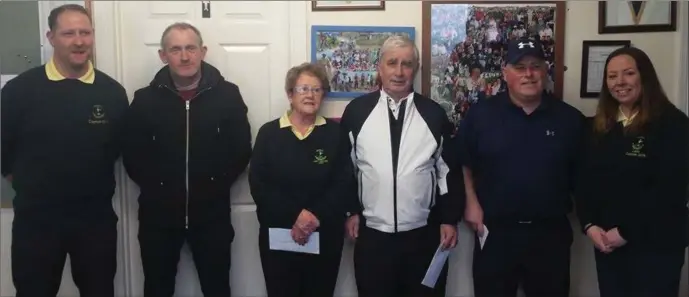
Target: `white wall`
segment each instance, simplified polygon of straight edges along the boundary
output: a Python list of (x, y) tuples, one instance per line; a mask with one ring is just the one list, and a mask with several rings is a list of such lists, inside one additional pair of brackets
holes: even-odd
[[(565, 38), (566, 47), (565, 62), (569, 69), (565, 74), (564, 97), (567, 102), (581, 109), (586, 115), (592, 115), (596, 104), (595, 100), (578, 98), (579, 88), (581, 57), (581, 40), (628, 39), (650, 55), (659, 73), (663, 85), (673, 101), (686, 110), (687, 101), (686, 80), (686, 55), (680, 60), (680, 49), (682, 44), (687, 44), (687, 37), (681, 39), (679, 33), (621, 34), (597, 35), (597, 1), (571, 1), (566, 3), (568, 8)], [(305, 29), (310, 34), (310, 25), (335, 25), (412, 26), (417, 28), (417, 46), (421, 47), (421, 1), (387, 1), (385, 11), (338, 12), (311, 12), (309, 3), (305, 2), (307, 13), (307, 25)], [(572, 275), (572, 296), (597, 296), (596, 277), (591, 246), (584, 236), (578, 235), (573, 246)], [(448, 290), (460, 296), (471, 296), (471, 248), (473, 244), (473, 238), (467, 229), (463, 228), (460, 233), (460, 247), (450, 256), (452, 265)], [(12, 296), (14, 292), (11, 281), (10, 264), (10, 249), (11, 225), (13, 214), (10, 209), (3, 209), (0, 215), (0, 296)], [(338, 117), (346, 105), (347, 101), (335, 101), (324, 104), (324, 116)], [(119, 292), (130, 292), (124, 279), (130, 267), (126, 264), (120, 266), (116, 281)], [(118, 70), (118, 62), (99, 58), (99, 67), (109, 72)], [(339, 286), (351, 286), (354, 282), (350, 271), (342, 271)], [(65, 278), (61, 292), (75, 292), (70, 278)], [(96, 33), (100, 35), (110, 36), (116, 33), (114, 28), (104, 28)], [(689, 296), (685, 264), (685, 272), (682, 296)], [(687, 4), (681, 3), (680, 16), (687, 16)], [(304, 47), (310, 52), (309, 37)], [(420, 77), (416, 77), (416, 85), (420, 87)], [(120, 218), (128, 218), (127, 214), (120, 213)], [(350, 248), (344, 257), (351, 257)], [(53, 8), (55, 3), (64, 1), (50, 1)], [(678, 61), (685, 61), (683, 69)], [(682, 24), (684, 31), (686, 36), (686, 24)], [(120, 248), (128, 245), (120, 242)], [(119, 259), (122, 264), (126, 259)], [(101, 16), (108, 14), (100, 12)]]

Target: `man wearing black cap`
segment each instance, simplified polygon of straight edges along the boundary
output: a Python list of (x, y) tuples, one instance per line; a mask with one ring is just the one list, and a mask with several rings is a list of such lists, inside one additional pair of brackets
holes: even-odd
[(470, 109), (460, 126), (458, 134), (459, 159), (463, 167), (466, 190), (465, 220), (476, 231), (477, 237), (474, 253), (473, 272), (475, 297), (515, 296), (520, 284), (527, 296), (565, 297), (569, 295), (570, 248), (573, 238), (571, 226), (567, 216), (571, 209), (570, 195), (583, 133), (584, 117), (578, 110), (544, 92), (547, 70), (541, 45), (537, 40), (519, 39), (510, 42), (503, 74), (508, 90), (489, 99), (480, 101)]

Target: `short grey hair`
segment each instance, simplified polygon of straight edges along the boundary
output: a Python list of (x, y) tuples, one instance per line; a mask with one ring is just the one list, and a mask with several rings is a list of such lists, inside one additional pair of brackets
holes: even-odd
[(199, 43), (199, 46), (203, 46), (203, 40), (202, 36), (200, 32), (194, 25), (184, 22), (177, 22), (170, 25), (164, 30), (162, 35), (161, 38), (160, 45), (162, 49), (165, 49), (166, 44), (165, 42), (167, 37), (172, 30), (191, 30), (197, 35)]
[(408, 37), (404, 35), (394, 35), (387, 38), (383, 44), (380, 51), (379, 60), (382, 60), (382, 58), (387, 51), (398, 48), (402, 48), (409, 47), (413, 48), (414, 52), (414, 59), (417, 69), (420, 64), (420, 56), (419, 51), (416, 45), (413, 40)]

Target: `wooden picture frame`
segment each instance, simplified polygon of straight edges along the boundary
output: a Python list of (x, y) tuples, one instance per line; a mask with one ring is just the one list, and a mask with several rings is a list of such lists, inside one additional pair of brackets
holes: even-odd
[(604, 80), (605, 76), (604, 69), (607, 58), (610, 53), (619, 48), (631, 46), (631, 40), (584, 40), (582, 48), (582, 60), (580, 86), (580, 98), (599, 98), (601, 88), (605, 85)]
[(631, 33), (666, 32), (672, 32), (677, 30), (677, 1), (599, 1), (598, 6), (598, 34)]
[[(566, 2), (560, 1), (516, 1), (512, 2), (488, 1), (424, 1), (422, 11), (422, 65), (421, 69), (422, 93), (443, 106), (452, 122), (458, 126), (469, 107), (478, 100), (488, 99), (498, 93), (504, 91), (505, 84), (502, 77), (507, 41), (522, 36), (541, 39), (549, 69), (547, 90), (557, 98), (562, 98), (565, 66), (564, 65)], [(480, 37), (483, 42), (476, 42)]]
[(311, 1), (312, 5), (312, 11), (373, 11), (378, 10), (382, 11), (385, 10), (385, 1)]

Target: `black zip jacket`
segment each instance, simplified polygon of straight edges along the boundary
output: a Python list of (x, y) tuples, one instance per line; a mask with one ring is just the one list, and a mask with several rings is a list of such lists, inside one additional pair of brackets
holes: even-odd
[(226, 81), (217, 69), (204, 62), (202, 66), (202, 77), (195, 97), (186, 102), (178, 93), (171, 79), (168, 66), (161, 69), (149, 85), (135, 92), (133, 101), (125, 117), (123, 143), (123, 163), (130, 177), (141, 189), (139, 200), (139, 221), (143, 224), (149, 223), (172, 227), (204, 224), (222, 219), (228, 220), (230, 215), (230, 188), (247, 166), (251, 155), (251, 135), (246, 106), (238, 88), (235, 84)]
[(608, 133), (598, 136), (592, 135), (585, 155), (576, 192), (577, 214), (584, 230), (590, 225), (595, 225), (607, 230), (617, 227), (621, 236), (631, 244), (657, 249), (667, 247), (686, 246), (689, 241), (688, 234), (687, 187), (689, 180), (689, 121), (686, 115), (673, 106), (668, 106), (660, 116), (654, 119), (638, 134), (625, 133), (621, 123), (617, 123)]

